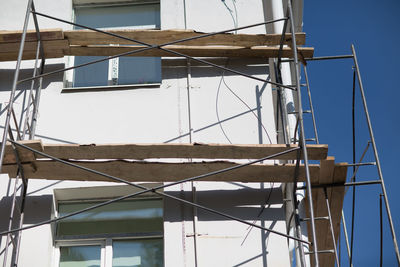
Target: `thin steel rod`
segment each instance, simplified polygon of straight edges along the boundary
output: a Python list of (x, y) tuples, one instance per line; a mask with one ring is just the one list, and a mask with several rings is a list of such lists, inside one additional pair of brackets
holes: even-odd
[(294, 60), (294, 65), (297, 91), (298, 109), (299, 114), (298, 115), (299, 121), (300, 135), (301, 139), (300, 146), (302, 147), (304, 166), (305, 167), (307, 191), (309, 204), (309, 209), (311, 221), (312, 242), (314, 251), (315, 251), (314, 257), (315, 263), (315, 267), (319, 267), (318, 250), (318, 246), (316, 236), (316, 230), (315, 226), (313, 202), (311, 189), (311, 181), (309, 169), (308, 155), (307, 150), (306, 144), (304, 127), (303, 120), (303, 112), (301, 96), (299, 65), (297, 51), (297, 46), (296, 42), (295, 29), (293, 17), (293, 12), (291, 0), (288, 0), (288, 4), (287, 7), (289, 11), (291, 27), (292, 41), (292, 45)]
[[(175, 185), (190, 181), (198, 180), (198, 179), (225, 172), (240, 168), (256, 163), (278, 156), (278, 154), (282, 154), (282, 152), (249, 162), (232, 167), (189, 178), (152, 188), (148, 188), (138, 184), (133, 183), (117, 177), (110, 175), (94, 170), (63, 160), (56, 158), (52, 156), (36, 150), (24, 145), (11, 140), (9, 141), (14, 144), (29, 150), (40, 155), (50, 158), (54, 160), (73, 167), (81, 169), (88, 172), (94, 173), (112, 180), (124, 183), (135, 187), (144, 190), (137, 193), (142, 193), (152, 192), (162, 196), (170, 198), (184, 203), (207, 211), (251, 226), (279, 235), (289, 238), (297, 240), (304, 243), (309, 243), (308, 241), (300, 240), (280, 232), (257, 225), (253, 224), (241, 219), (203, 206), (195, 203), (171, 196), (172, 195), (162, 193), (155, 190), (161, 189)], [(298, 150), (299, 148), (288, 149), (284, 154)], [(0, 235), (5, 234), (3, 231)], [(25, 229), (24, 227), (19, 229)], [(19, 231), (17, 229), (13, 231)]]
[(310, 86), (308, 76), (307, 69), (306, 65), (303, 64), (303, 68), (305, 76), (307, 92), (308, 93), (308, 97), (311, 113), (313, 124), (315, 140), (318, 145), (319, 143), (319, 139), (317, 129), (315, 115), (312, 100)]
[(21, 140), (20, 129), (20, 128), (16, 119), (16, 115), (15, 114), (14, 109), (12, 109), (12, 116), (15, 126), (17, 134), (17, 135), (18, 140)]
[[(193, 57), (168, 49), (163, 48), (163, 46), (174, 44), (190, 40), (198, 39), (227, 32), (237, 30), (235, 29), (230, 29), (230, 30), (207, 34), (179, 40), (169, 42), (158, 45), (153, 45), (134, 39), (126, 37), (116, 34), (104, 31), (94, 28), (71, 22), (37, 12), (32, 12), (32, 13), (65, 23), (79, 27), (91, 30), (108, 35), (118, 38), (130, 41), (141, 44), (147, 46), (146, 48), (140, 49), (134, 51), (130, 51), (112, 56), (107, 57), (103, 59), (96, 60), (75, 66), (42, 74), (35, 77), (21, 80), (18, 82), (20, 83), (46, 76), (66, 71), (97, 63), (111, 59), (123, 56), (134, 54), (153, 49), (159, 49), (177, 56), (182, 57), (208, 65), (212, 66), (219, 69), (240, 75), (248, 78), (286, 88), (293, 90), (292, 87), (279, 84), (266, 80), (249, 75), (229, 68), (223, 67), (205, 60), (200, 59)], [(283, 20), (286, 20), (286, 18), (279, 19), (255, 24), (248, 26), (240, 27), (240, 29), (243, 29), (275, 22)]]
[(208, 33), (197, 36), (190, 37), (169, 42), (158, 45), (150, 45), (144, 42), (116, 34), (115, 33), (107, 32), (94, 28), (85, 26), (81, 24), (75, 23), (58, 18), (49, 15), (34, 11), (31, 13), (38, 15), (65, 23), (70, 24), (77, 27), (84, 28), (112, 36), (117, 38), (122, 39), (129, 41), (133, 41), (133, 42), (147, 46), (151, 46), (151, 48), (158, 48), (161, 46), (171, 45), (184, 42), (208, 37), (229, 32), (250, 28), (254, 27), (273, 23), (289, 19), (285, 17), (278, 19), (266, 21), (259, 23), (244, 26), (216, 32)]
[(332, 217), (331, 212), (330, 205), (327, 192), (327, 188), (324, 188), (324, 192), (325, 200), (327, 208), (329, 221), (330, 228), (332, 239), (336, 263), (337, 265), (335, 266), (340, 267), (339, 259), (338, 255), (338, 251), (337, 251), (335, 235), (333, 227)]
[[(342, 210), (341, 214), (342, 216), (342, 222), (343, 228), (346, 244), (347, 251), (348, 255), (349, 260), (351, 256), (351, 254), (349, 241), (348, 234), (346, 224), (345, 217), (343, 209)], [(350, 267), (353, 267), (353, 265), (351, 262)]]
[[(371, 142), (369, 141), (368, 141), (366, 146), (358, 162), (358, 163), (362, 163), (363, 160), (370, 146)], [(355, 170), (352, 175), (350, 179), (347, 179), (351, 182), (354, 182), (355, 181), (354, 178), (356, 175), (359, 169), (359, 166), (356, 166)], [(350, 188), (346, 188), (345, 194), (348, 192), (346, 191)]]
[[(341, 55), (337, 56), (325, 56), (309, 58), (304, 58), (305, 61), (314, 61), (327, 60), (344, 59), (353, 58), (353, 55)], [(291, 59), (284, 59), (286, 60), (282, 60), (282, 62), (292, 62), (295, 60)]]
[[(163, 193), (155, 191), (170, 186), (170, 184), (164, 184), (166, 185), (159, 186), (152, 188), (146, 188), (141, 191), (113, 199), (78, 211), (74, 212), (52, 219), (46, 220), (36, 224), (30, 225), (20, 228), (7, 231), (0, 232), (0, 236), (10, 233), (12, 233), (30, 229), (47, 224), (56, 222), (97, 208), (119, 201), (137, 196), (146, 193), (152, 192), (160, 195), (166, 197), (182, 202), (189, 205), (196, 206), (196, 207), (221, 216), (234, 220), (253, 227), (283, 236), (287, 238), (298, 240), (293, 237), (280, 232), (257, 225), (238, 218), (206, 207), (198, 204), (193, 203), (189, 201), (185, 200)], [(142, 187), (142, 186), (127, 182), (131, 185), (137, 187)], [(307, 241), (302, 240), (301, 242), (311, 244)]]
[(388, 198), (386, 188), (384, 182), (382, 171), (377, 149), (373, 132), (370, 118), (366, 101), (366, 99), (362, 82), (356, 54), (355, 49), (353, 44), (351, 47), (353, 55), (354, 62), (357, 74), (363, 105), (368, 126), (370, 137), (371, 140), (378, 172), (381, 182), (382, 192), (384, 196), (385, 204), (391, 232), (392, 235), (395, 252), (397, 259), (398, 265), (400, 265), (400, 254), (397, 240), (395, 231)]

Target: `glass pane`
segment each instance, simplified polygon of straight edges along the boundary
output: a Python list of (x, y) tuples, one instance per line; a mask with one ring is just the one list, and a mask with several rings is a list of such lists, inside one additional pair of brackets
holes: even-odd
[(71, 247), (60, 247), (60, 263), (59, 267), (100, 267), (101, 261), (101, 246), (73, 246)]
[[(57, 237), (63, 237), (77, 235), (88, 235), (111, 234), (150, 232), (162, 232), (163, 226), (163, 215), (162, 200), (158, 199), (151, 199), (145, 200), (136, 200), (117, 202), (83, 213), (74, 216), (66, 219), (58, 223), (57, 232)], [(92, 206), (99, 202), (85, 202), (83, 203), (59, 203), (59, 212), (60, 216)]]
[(141, 84), (150, 83), (156, 83), (161, 81), (161, 58), (145, 57), (120, 57), (119, 62), (118, 85), (137, 83)]
[[(74, 87), (102, 86), (107, 85), (108, 81), (108, 61), (102, 61), (104, 62), (97, 63), (83, 67), (75, 69), (74, 78)], [(76, 56), (75, 59), (75, 66), (92, 61), (101, 59), (106, 57), (89, 56), (91, 57)]]
[(150, 266), (159, 267), (163, 266), (163, 239), (150, 239), (146, 240), (131, 240), (113, 241), (113, 267), (123, 267), (146, 266)]
[(160, 28), (160, 9), (159, 4), (147, 4), (145, 5), (136, 5), (100, 7), (80, 8), (75, 9), (76, 23), (91, 27), (100, 28), (146, 28), (151, 29)]
[[(144, 5), (136, 5), (76, 8), (75, 13), (76, 23), (96, 28), (109, 29), (115, 28), (120, 29), (160, 29), (160, 4), (146, 4)], [(156, 83), (161, 81), (161, 58), (119, 58), (118, 84), (123, 85), (141, 83)], [(108, 85), (108, 66), (109, 62), (107, 61), (99, 64), (99, 63), (75, 70), (74, 80), (73, 87), (99, 86), (104, 86)], [(75, 65), (83, 63), (93, 59), (93, 57), (76, 57), (75, 61)]]

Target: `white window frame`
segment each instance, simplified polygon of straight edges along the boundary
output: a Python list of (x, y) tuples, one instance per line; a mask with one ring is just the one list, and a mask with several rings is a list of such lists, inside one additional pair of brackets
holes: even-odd
[[(99, 203), (114, 198), (140, 191), (141, 189), (126, 185), (118, 186), (102, 186), (55, 189), (54, 192), (54, 213), (58, 218), (58, 203), (81, 203), (87, 201), (99, 201)], [(72, 239), (56, 239), (56, 228), (53, 224), (54, 247), (53, 254), (53, 267), (59, 267), (60, 261), (60, 247), (71, 246), (100, 245), (101, 249), (101, 254), (100, 267), (112, 267), (113, 255), (113, 241), (143, 239), (164, 238), (163, 232), (159, 235), (132, 235), (128, 234), (125, 236), (110, 237), (106, 235), (103, 237), (79, 237)], [(160, 197), (151, 192), (149, 192), (136, 197), (126, 199), (128, 200), (137, 199), (160, 199)], [(142, 186), (149, 187), (153, 187), (161, 185), (160, 183), (143, 183)], [(102, 196), (100, 199), (98, 195)]]
[[(60, 247), (84, 246), (99, 245), (101, 250), (100, 254), (101, 256), (100, 262), (100, 267), (112, 266), (112, 246), (111, 249), (111, 260), (110, 262), (109, 256), (110, 258), (110, 248), (108, 244), (107, 245), (107, 240), (70, 240), (66, 241), (62, 240), (64, 241), (56, 241), (55, 246), (55, 251), (54, 266), (57, 267), (59, 266), (61, 253), (60, 252)], [(111, 266), (109, 263), (111, 262)]]
[[(115, 58), (108, 61), (107, 85), (89, 86), (77, 87), (73, 86), (74, 80), (75, 70), (70, 70), (65, 72), (63, 84), (63, 90), (74, 90), (78, 91), (94, 89), (121, 89), (125, 88), (148, 87), (160, 87), (161, 82), (147, 83), (118, 84), (118, 72), (119, 58)], [(72, 21), (76, 22), (75, 8), (105, 7), (122, 6), (147, 5), (156, 4), (161, 5), (160, 0), (129, 0), (125, 1), (117, 0), (73, 0), (72, 17)], [(115, 29), (161, 29), (161, 13), (160, 16), (160, 27), (142, 26), (115, 27)], [(68, 56), (66, 63), (67, 67), (73, 67), (75, 64), (75, 56)], [(162, 77), (162, 66), (160, 66), (161, 75)], [(113, 29), (113, 27), (109, 27), (106, 29)]]

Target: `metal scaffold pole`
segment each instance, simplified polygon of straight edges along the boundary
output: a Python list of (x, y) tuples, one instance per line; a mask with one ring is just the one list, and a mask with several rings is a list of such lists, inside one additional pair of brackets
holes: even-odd
[(301, 92), (299, 66), (297, 51), (296, 39), (295, 32), (295, 27), (293, 19), (293, 12), (291, 0), (288, 0), (288, 7), (290, 18), (290, 22), (292, 38), (292, 45), (294, 61), (296, 83), (298, 106), (298, 110), (297, 108), (299, 125), (300, 135), (300, 145), (302, 149), (304, 159), (304, 163), (306, 175), (306, 180), (307, 194), (309, 205), (310, 215), (311, 221), (312, 243), (314, 251), (313, 255), (314, 255), (315, 266), (318, 267), (319, 265), (318, 252), (318, 248), (316, 236), (315, 220), (313, 203), (311, 189), (311, 179), (309, 169), (308, 155), (307, 152), (305, 134), (303, 120), (303, 111), (301, 97)]
[(354, 45), (352, 45), (351, 48), (353, 56), (356, 71), (362, 100), (366, 118), (371, 141), (379, 177), (386, 208), (388, 218), (394, 246), (398, 264), (400, 267), (400, 254), (397, 240), (395, 231), (388, 198), (386, 188), (384, 182), (381, 166), (378, 154), (375, 140), (372, 127), (367, 105), (363, 86), (360, 72)]
[[(13, 80), (8, 107), (5, 123), (0, 152), (0, 172), (2, 169), (5, 152), (5, 149), (7, 141), (7, 137), (11, 131), (10, 124), (11, 117), (13, 113), (13, 105), (15, 98), (15, 93), (17, 88), (18, 80), (21, 64), (25, 43), (26, 36), (29, 20), (32, 4), (33, 6), (33, 0), (29, 0), (26, 11), (23, 29), (21, 37), (21, 41)], [(16, 246), (15, 241), (12, 237), (11, 233), (7, 235), (3, 260), (3, 267), (7, 266), (7, 260), (9, 251), (10, 239), (15, 247)], [(14, 191), (12, 207), (9, 220), (9, 224), (8, 228), (11, 229), (13, 221), (14, 214), (13, 212), (15, 208), (16, 202), (16, 196), (17, 192), (15, 189)], [(17, 187), (18, 179), (15, 179), (15, 187)]]

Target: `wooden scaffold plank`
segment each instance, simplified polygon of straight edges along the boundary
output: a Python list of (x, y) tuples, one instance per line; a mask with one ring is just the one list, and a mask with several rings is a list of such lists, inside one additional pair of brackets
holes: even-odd
[[(160, 143), (158, 144), (91, 144), (87, 145), (69, 144), (43, 144), (44, 152), (55, 157), (65, 159), (137, 159), (160, 158), (195, 158), (218, 159), (257, 159), (298, 147), (297, 145), (272, 144), (252, 145), (207, 144), (196, 143), (194, 144), (171, 143), (167, 144)], [(328, 145), (307, 145), (308, 155), (310, 160), (319, 160), (327, 158)], [(295, 159), (298, 153), (294, 151), (272, 158), (275, 159)], [(43, 158), (41, 155), (37, 157)]]
[[(73, 163), (133, 182), (171, 182), (227, 168), (233, 167), (239, 165), (236, 163), (223, 161), (209, 162), (194, 162), (176, 163), (154, 162), (133, 162), (121, 160), (116, 160), (104, 162), (94, 161), (89, 162), (75, 161)], [(206, 177), (201, 181), (225, 181), (248, 182), (292, 182), (293, 176), (295, 165), (291, 164), (285, 165), (254, 164), (216, 175)], [(23, 164), (24, 173), (27, 178), (32, 179), (67, 180), (92, 181), (111, 181), (105, 177), (95, 174), (55, 161), (41, 160), (37, 160), (36, 162)], [(10, 177), (14, 177), (17, 170), (16, 164), (7, 164), (3, 166), (2, 173), (8, 173)], [(310, 171), (312, 178), (312, 182), (317, 183), (319, 175), (319, 165), (310, 165)], [(300, 168), (299, 181), (305, 181), (305, 173), (303, 165)]]
[[(281, 34), (236, 34), (227, 33), (214, 35), (180, 43), (178, 44), (195, 46), (216, 45), (236, 46), (249, 47), (255, 46), (278, 45), (280, 44)], [(144, 42), (150, 44), (161, 44), (188, 38), (201, 36), (205, 34), (191, 30), (108, 30), (108, 32)], [(83, 45), (81, 46), (108, 44), (134, 44), (132, 41), (126, 40), (90, 30), (72, 30), (64, 32), (66, 39), (68, 39), (71, 45)], [(298, 45), (305, 45), (305, 33), (296, 33), (296, 41)], [(286, 34), (284, 44), (291, 44), (291, 34)]]

